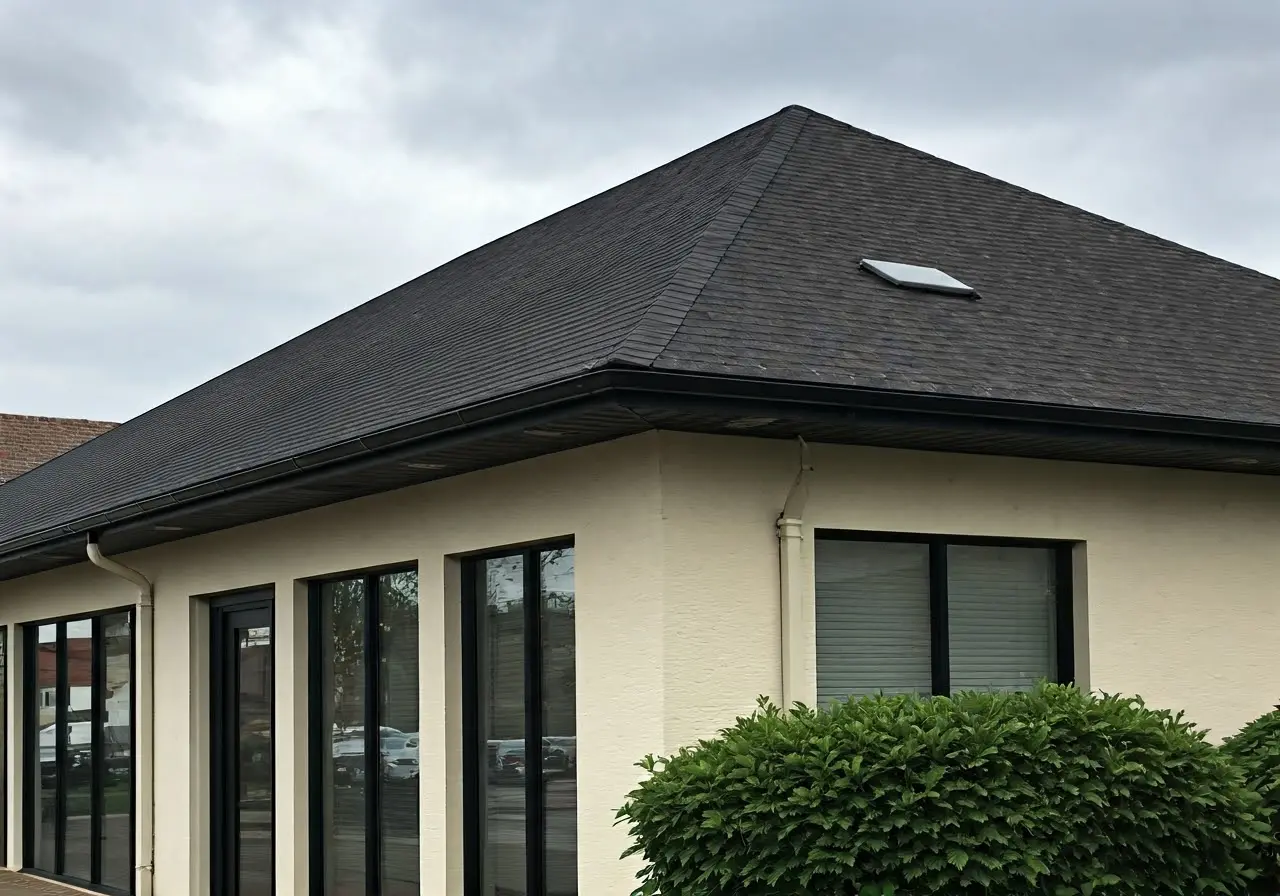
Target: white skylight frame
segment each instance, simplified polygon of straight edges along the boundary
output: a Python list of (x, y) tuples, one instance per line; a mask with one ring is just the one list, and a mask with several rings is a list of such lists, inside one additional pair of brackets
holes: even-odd
[(877, 260), (863, 258), (860, 263), (860, 267), (873, 273), (890, 283), (904, 288), (967, 297), (976, 298), (977, 294), (975, 289), (936, 268), (903, 263)]

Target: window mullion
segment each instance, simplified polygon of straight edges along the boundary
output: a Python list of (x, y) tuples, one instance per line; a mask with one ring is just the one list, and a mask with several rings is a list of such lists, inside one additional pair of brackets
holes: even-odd
[(947, 561), (947, 544), (941, 540), (932, 540), (929, 547), (931, 630), (930, 635), (932, 654), (932, 690), (934, 695), (950, 695), (950, 649), (947, 582), (948, 578)]
[(1055, 652), (1056, 656), (1056, 680), (1061, 683), (1075, 683), (1076, 677), (1074, 647), (1074, 629), (1073, 554), (1071, 546), (1061, 546), (1056, 550), (1053, 593), (1056, 634)]

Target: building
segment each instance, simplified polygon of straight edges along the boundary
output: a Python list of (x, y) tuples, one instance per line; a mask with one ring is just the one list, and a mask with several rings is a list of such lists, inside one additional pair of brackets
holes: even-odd
[[(613, 821), (645, 753), (672, 751), (750, 711), (758, 695), (813, 703), (878, 689), (1022, 688), (1043, 677), (1139, 694), (1224, 734), (1272, 706), (1279, 691), (1280, 555), (1280, 282), (1032, 193), (793, 106), (693, 153), (456, 259), (50, 462), (0, 490), (0, 623), (8, 628), (7, 863), (101, 888), (161, 894), (279, 893), (597, 896), (630, 892), (636, 865), (618, 860), (627, 836)], [(104, 719), (111, 657), (130, 656), (129, 762), (110, 761), (105, 737), (81, 751), (60, 736), (52, 774), (37, 773), (33, 732), (40, 644), (63, 654), (84, 619), (91, 628), (91, 723)]]
[(115, 423), (74, 419), (21, 415), (0, 413), (0, 485), (49, 460), (115, 427)]

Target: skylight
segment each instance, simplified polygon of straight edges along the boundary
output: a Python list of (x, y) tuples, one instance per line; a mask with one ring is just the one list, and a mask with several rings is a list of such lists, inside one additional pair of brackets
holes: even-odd
[(906, 288), (964, 296), (976, 296), (976, 290), (938, 269), (895, 262), (862, 259), (860, 266), (874, 273), (892, 284)]

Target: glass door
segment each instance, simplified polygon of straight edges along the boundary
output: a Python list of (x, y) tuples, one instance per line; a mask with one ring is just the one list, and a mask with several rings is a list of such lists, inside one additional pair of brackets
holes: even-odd
[(212, 765), (211, 892), (220, 896), (272, 896), (274, 889), (273, 628), (270, 596), (257, 594), (219, 601), (211, 606), (211, 755)]
[(133, 700), (134, 648), (131, 610), (126, 609), (90, 616), (25, 625), (24, 672), (25, 826), (23, 868), (100, 892), (131, 893), (134, 883)]

